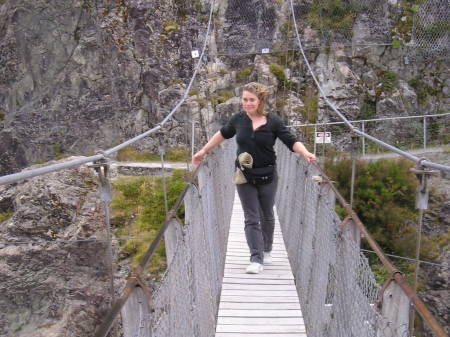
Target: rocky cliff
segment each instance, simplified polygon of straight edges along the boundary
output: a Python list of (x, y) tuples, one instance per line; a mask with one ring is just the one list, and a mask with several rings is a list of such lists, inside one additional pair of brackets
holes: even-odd
[(3, 121), (3, 129), (0, 133), (0, 173), (8, 173), (35, 162), (49, 159), (62, 154), (87, 154), (101, 148), (106, 148), (151, 126), (163, 116), (173, 105), (179, 94), (177, 90), (163, 91), (175, 83), (186, 82), (186, 78), (190, 77), (193, 64), (190, 51), (201, 44), (205, 27), (203, 7), (177, 1), (99, 1), (71, 0), (67, 1), (45, 0), (0, 1), (0, 111)]
[(31, 179), (15, 185), (0, 188), (0, 213), (10, 212), (10, 217), (2, 222), (0, 228), (0, 318), (0, 336), (11, 337), (15, 336), (32, 337), (90, 336), (109, 308), (111, 301), (109, 274), (111, 262), (108, 256), (108, 244), (104, 241), (85, 241), (92, 239), (105, 239), (107, 235), (103, 215), (103, 209), (97, 196), (96, 179), (93, 168), (81, 167)]

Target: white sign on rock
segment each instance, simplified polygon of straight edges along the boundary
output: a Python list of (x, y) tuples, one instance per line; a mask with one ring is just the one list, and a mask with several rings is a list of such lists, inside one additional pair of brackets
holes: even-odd
[(192, 50), (191, 52), (192, 58), (198, 58), (199, 56), (199, 51), (197, 50)]

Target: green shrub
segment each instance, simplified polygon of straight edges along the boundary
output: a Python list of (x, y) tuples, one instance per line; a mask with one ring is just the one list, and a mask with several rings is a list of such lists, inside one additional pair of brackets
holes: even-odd
[(202, 10), (202, 5), (200, 1), (195, 1), (194, 6), (195, 10), (200, 11)]
[(393, 72), (389, 71), (384, 71), (380, 73), (379, 74), (379, 81), (380, 79), (379, 85), (379, 89), (384, 92), (390, 92), (394, 90), (399, 87), (399, 80), (397, 74)]
[(375, 116), (376, 114), (376, 101), (373, 99), (369, 97), (365, 97), (365, 98), (361, 107), (360, 112), (360, 118), (363, 119), (369, 119)]
[(283, 67), (277, 64), (273, 63), (269, 64), (269, 69), (274, 76), (275, 74), (275, 76), (280, 83), (284, 82), (286, 79), (286, 75), (285, 75)]
[(4, 120), (5, 118), (5, 113), (1, 108), (0, 110), (0, 122)]
[(225, 102), (230, 99), (234, 97), (235, 97), (235, 95), (233, 91), (224, 89), (218, 91), (218, 96), (217, 98), (219, 103), (221, 103)]
[(54, 144), (52, 147), (53, 152), (55, 157), (57, 160), (65, 158), (69, 156), (68, 154), (64, 154), (64, 151), (61, 145), (59, 144)]
[(402, 12), (399, 16), (399, 18), (393, 25), (391, 30), (391, 34), (394, 35), (407, 42), (411, 41), (413, 24), (414, 20), (414, 16), (417, 12), (420, 4), (424, 0), (401, 0), (401, 8)]
[(295, 36), (295, 29), (293, 20), (289, 20), (287, 21), (281, 25), (280, 30), (281, 34), (286, 38), (291, 38)]
[(205, 107), (207, 104), (206, 100), (202, 98), (197, 98), (196, 100), (199, 104), (201, 108)]
[(8, 210), (8, 211), (2, 213), (1, 211), (0, 214), (0, 223), (1, 223), (7, 220), (13, 216), (14, 212), (12, 210)]
[(401, 47), (401, 41), (399, 40), (393, 40), (392, 44), (392, 48), (397, 49)]
[(163, 28), (165, 32), (173, 32), (179, 30), (180, 26), (179, 25), (176, 21), (168, 21), (163, 23)]
[[(415, 258), (416, 242), (417, 238), (416, 227), (418, 213), (415, 207), (415, 196), (418, 183), (416, 178), (410, 171), (411, 163), (405, 160), (392, 160), (383, 159), (373, 162), (357, 162), (357, 170), (355, 182), (353, 208), (360, 218), (372, 236), (386, 253), (413, 258)], [(343, 160), (334, 162), (330, 160), (325, 163), (325, 168), (330, 178), (335, 181), (338, 188), (345, 198), (349, 200), (350, 194), (351, 160)], [(450, 232), (432, 237), (422, 234), (420, 258), (426, 260), (434, 260), (439, 256), (440, 250), (448, 246), (450, 239)], [(382, 283), (386, 278), (387, 272), (381, 265), (375, 254), (366, 253), (378, 282)], [(393, 258), (395, 266), (404, 273), (407, 280), (411, 282), (413, 278), (415, 267), (413, 262)], [(339, 216), (345, 215), (342, 208), (337, 206)], [(362, 246), (367, 249), (372, 250), (364, 241)]]
[[(165, 219), (164, 197), (162, 187), (162, 177), (145, 176), (147, 177), (122, 177), (113, 181), (113, 187), (114, 193), (111, 205), (112, 209), (112, 223), (115, 229), (117, 236), (122, 237), (130, 236), (138, 238), (122, 242), (122, 249), (132, 258), (133, 266), (137, 266), (154, 238), (158, 232)], [(169, 210), (172, 207), (185, 186), (186, 174), (184, 170), (174, 170), (171, 176), (166, 178), (168, 201)], [(163, 272), (166, 267), (166, 260), (164, 243), (159, 245), (146, 270), (149, 273), (154, 277), (158, 277)], [(184, 220), (184, 209), (182, 206), (176, 215), (181, 219)]]
[(428, 96), (435, 96), (439, 94), (439, 90), (436, 89), (430, 86), (416, 78), (415, 78), (408, 81), (408, 84), (415, 89), (417, 96), (418, 102), (421, 106), (422, 105), (426, 104)]
[(309, 88), (307, 88), (303, 97), (302, 97), (304, 105), (304, 106), (295, 110), (296, 111), (302, 114), (304, 120), (309, 123), (314, 123), (317, 121), (318, 111), (318, 97), (316, 93), (313, 89)]
[(239, 81), (247, 81), (253, 70), (253, 67), (246, 67), (242, 69), (241, 69), (236, 72), (236, 79)]
[[(366, 226), (372, 235), (387, 252), (393, 252), (403, 255), (411, 256), (414, 245), (414, 228), (410, 225), (417, 220), (417, 212), (415, 208), (415, 193), (417, 182), (415, 177), (410, 171), (411, 164), (405, 160), (394, 161), (382, 159), (377, 161), (367, 163), (357, 162), (357, 171), (355, 184), (353, 208)], [(350, 199), (351, 160), (342, 160), (333, 163), (327, 161), (325, 167), (331, 178), (336, 181), (336, 185), (346, 199)]]
[(198, 95), (199, 91), (198, 89), (194, 88), (192, 89), (190, 89), (188, 93), (189, 97), (190, 96)]
[(355, 19), (360, 8), (359, 2), (355, 1), (331, 0), (314, 0), (311, 5), (308, 11), (308, 22), (310, 22), (314, 29), (319, 30), (332, 31), (341, 33), (345, 35), (351, 32)]

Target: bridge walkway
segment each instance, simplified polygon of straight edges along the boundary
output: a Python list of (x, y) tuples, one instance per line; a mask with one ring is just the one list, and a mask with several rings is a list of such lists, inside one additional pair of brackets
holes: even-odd
[(249, 253), (244, 232), (244, 215), (239, 198), (236, 192), (234, 202), (227, 247), (223, 282), (215, 337), (241, 337), (248, 336), (271, 337), (306, 337), (305, 327), (292, 272), (288, 259), (277, 216), (275, 228), (273, 249), (272, 253), (273, 259), (272, 263), (264, 266), (264, 271), (259, 274), (246, 274), (245, 270), (249, 262)]

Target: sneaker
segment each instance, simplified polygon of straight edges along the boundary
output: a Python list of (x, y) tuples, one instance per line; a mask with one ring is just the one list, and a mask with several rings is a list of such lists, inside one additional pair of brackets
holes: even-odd
[(246, 269), (246, 273), (251, 274), (257, 274), (263, 271), (263, 265), (259, 263), (255, 262), (251, 262), (249, 266)]
[(271, 252), (264, 252), (264, 264), (271, 264), (273, 261), (271, 254)]

